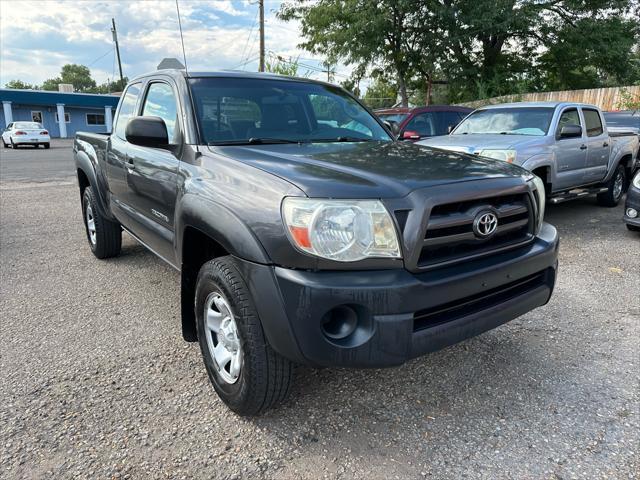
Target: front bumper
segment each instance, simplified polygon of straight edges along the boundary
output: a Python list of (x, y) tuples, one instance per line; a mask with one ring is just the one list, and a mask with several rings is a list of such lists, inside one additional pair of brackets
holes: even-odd
[(635, 218), (631, 218), (625, 214), (628, 208), (633, 208), (639, 212), (640, 212), (640, 190), (632, 186), (628, 190), (625, 205), (624, 211), (625, 211), (623, 219), (625, 223), (631, 225), (640, 227), (640, 216)]
[[(314, 366), (379, 367), (399, 365), (412, 358), (446, 347), (494, 328), (548, 302), (554, 288), (557, 270), (558, 236), (554, 227), (545, 224), (536, 240), (527, 246), (486, 258), (423, 273), (413, 274), (403, 269), (364, 271), (305, 271), (260, 265), (238, 260), (238, 265), (247, 281), (269, 342), (278, 353), (294, 361)], [(329, 338), (321, 327), (328, 311), (346, 305), (358, 314), (358, 326), (350, 336), (336, 340)]]

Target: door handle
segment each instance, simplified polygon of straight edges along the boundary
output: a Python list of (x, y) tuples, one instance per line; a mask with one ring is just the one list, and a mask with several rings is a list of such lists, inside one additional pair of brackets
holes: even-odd
[(609, 145), (609, 143), (608, 142), (604, 142), (603, 145), (603, 147), (608, 147)]
[(131, 171), (135, 169), (135, 163), (134, 165), (133, 160), (129, 155), (125, 155), (125, 165), (128, 171)]
[(580, 150), (586, 150), (587, 148), (587, 146), (583, 144), (583, 145), (580, 146)]

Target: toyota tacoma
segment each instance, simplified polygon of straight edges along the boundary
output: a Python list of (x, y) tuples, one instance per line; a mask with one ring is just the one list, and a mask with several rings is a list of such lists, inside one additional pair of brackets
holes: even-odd
[(199, 342), (208, 374), (217, 393), (232, 410), (243, 415), (255, 415), (281, 402), (289, 391), (294, 363), (320, 367), (390, 367), (485, 332), (548, 302), (553, 290), (557, 271), (558, 237), (554, 227), (543, 222), (545, 203), (542, 180), (520, 167), (490, 159), (422, 147), (395, 140), (387, 127), (354, 97), (339, 87), (312, 80), (242, 72), (196, 73), (166, 69), (131, 80), (119, 101), (112, 134), (78, 133), (73, 147), (86, 235), (93, 254), (102, 260), (119, 254), (123, 230), (181, 273), (181, 324), (184, 340)]

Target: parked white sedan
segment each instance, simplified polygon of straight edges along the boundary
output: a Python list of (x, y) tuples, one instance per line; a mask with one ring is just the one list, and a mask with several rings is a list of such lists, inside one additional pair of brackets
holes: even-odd
[(48, 131), (38, 122), (18, 121), (9, 124), (2, 134), (2, 141), (5, 148), (11, 147), (16, 148), (22, 145), (33, 145), (37, 148), (39, 145), (43, 145), (46, 150), (50, 147), (50, 136)]

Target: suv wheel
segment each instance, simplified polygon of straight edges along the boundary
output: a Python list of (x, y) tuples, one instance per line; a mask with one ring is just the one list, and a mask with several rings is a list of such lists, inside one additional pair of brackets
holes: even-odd
[(608, 207), (613, 207), (617, 206), (624, 193), (626, 184), (626, 172), (623, 165), (618, 165), (612, 177), (606, 185), (607, 191), (597, 195), (597, 200), (600, 205)]
[(96, 202), (94, 194), (91, 187), (86, 187), (83, 193), (82, 207), (84, 222), (88, 241), (92, 252), (97, 258), (102, 259), (113, 257), (119, 255), (121, 248), (122, 234), (120, 225), (105, 218), (101, 215)]
[(280, 403), (287, 397), (292, 379), (292, 363), (273, 350), (265, 339), (261, 324), (245, 282), (230, 256), (213, 259), (203, 265), (198, 275), (195, 298), (196, 319), (199, 342), (207, 372), (215, 390), (224, 403), (232, 410), (240, 415), (257, 415)]

